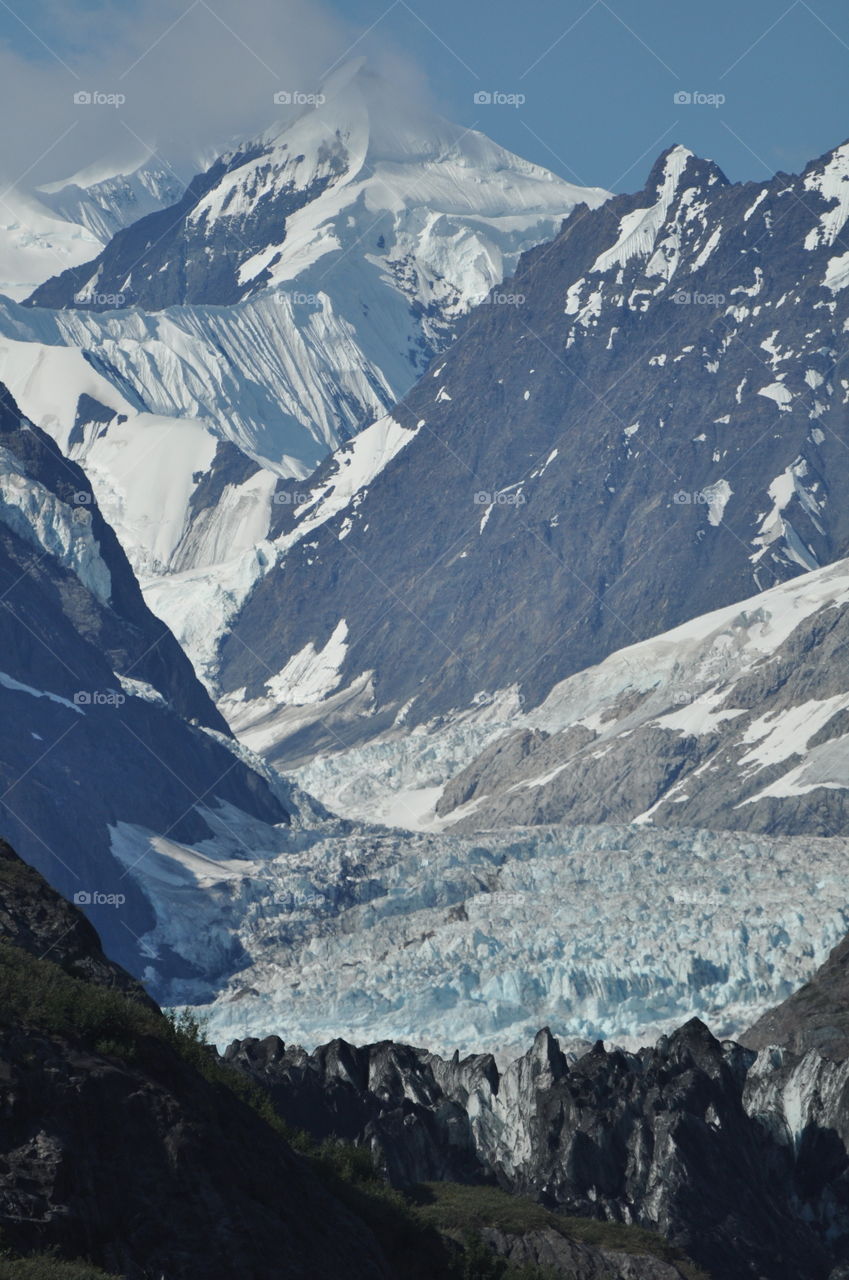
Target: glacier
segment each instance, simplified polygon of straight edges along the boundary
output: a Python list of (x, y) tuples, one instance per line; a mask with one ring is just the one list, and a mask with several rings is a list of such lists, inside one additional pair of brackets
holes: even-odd
[[(153, 842), (159, 857), (145, 859), (144, 889), (161, 923), (143, 938), (152, 960), (145, 977), (162, 1000), (199, 1009), (217, 1042), (271, 1031), (310, 1048), (338, 1035), (357, 1043), (391, 1038), (445, 1053), (491, 1051), (503, 1060), (523, 1051), (541, 1024), (568, 1041), (601, 1039), (634, 1047), (698, 1015), (720, 1036), (734, 1036), (806, 979), (849, 928), (849, 889), (845, 876), (846, 843), (841, 840), (778, 838), (690, 830), (656, 832), (622, 826), (526, 829), (469, 838), (375, 830), (333, 833), (332, 825), (280, 833), (277, 850), (253, 836), (258, 858), (212, 841), (188, 849), (123, 826), (113, 832), (113, 853), (128, 866)], [(231, 963), (231, 977), (213, 985), (195, 980), (158, 982), (156, 955), (169, 946), (205, 971), (221, 974), (222, 955)], [(232, 813), (221, 828), (232, 832)]]

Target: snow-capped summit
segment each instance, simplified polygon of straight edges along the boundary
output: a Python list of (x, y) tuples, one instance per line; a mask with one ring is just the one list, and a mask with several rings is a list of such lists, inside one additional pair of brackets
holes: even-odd
[(152, 150), (147, 150), (143, 156), (119, 165), (95, 163), (65, 179), (42, 186), (39, 190), (40, 199), (60, 216), (83, 226), (104, 244), (118, 231), (148, 214), (177, 203), (182, 196), (186, 185), (179, 174), (158, 159)]
[(411, 385), (433, 355), (449, 342), (457, 319), (515, 268), (523, 251), (551, 237), (579, 202), (595, 207), (607, 197), (600, 189), (581, 189), (518, 157), (473, 130), (462, 130), (407, 97), (357, 60), (333, 73), (313, 104), (218, 159), (207, 171), (194, 178), (179, 201), (120, 231), (91, 263), (49, 281), (30, 298), (31, 305), (78, 313), (56, 321), (61, 341), (81, 347), (153, 413), (210, 420), (218, 434), (288, 475), (306, 474), (331, 449), (382, 415)]
[(229, 173), (196, 208), (191, 217), (209, 227), (219, 217), (237, 221), (244, 210), (290, 184), (305, 191), (320, 189), (313, 201), (287, 218), (285, 232), (239, 268), (239, 284), (248, 291), (259, 283), (282, 284), (309, 273), (317, 287), (337, 254), (346, 252), (367, 233), (370, 264), (389, 272), (396, 287), (413, 302), (461, 311), (485, 297), (516, 259), (515, 250), (542, 219), (561, 218), (564, 209), (582, 201), (593, 207), (607, 198), (605, 191), (578, 188), (511, 154), (477, 131), (465, 130), (427, 111), (368, 68), (362, 58), (342, 68), (323, 86), (319, 103), (290, 125), (267, 131), (261, 142), (269, 148)]
[[(595, 207), (607, 198), (599, 189), (581, 189), (508, 152), (478, 132), (454, 126), (372, 72), (360, 59), (340, 68), (299, 112), (268, 104), (284, 116), (259, 136), (229, 151), (191, 182), (177, 201), (120, 230), (92, 261), (39, 287), (26, 307), (0, 309), (0, 370), (25, 411), (85, 468), (136, 569), (159, 580), (154, 606), (180, 626), (187, 598), (220, 601), (217, 627), (261, 571), (277, 477), (303, 478), (333, 449), (379, 420), (412, 385), (433, 356), (451, 343), (458, 320), (515, 269), (523, 252), (551, 238), (579, 202)], [(46, 193), (67, 212), (89, 221), (122, 219), (142, 186), (152, 201), (167, 195), (153, 159), (125, 175), (92, 169)], [(165, 518), (150, 482), (157, 451), (169, 460)], [(217, 637), (216, 627), (206, 627), (199, 662)], [(175, 573), (195, 573), (190, 594)]]
[[(266, 286), (295, 287), (308, 300), (295, 305), (325, 310), (324, 295), (348, 304), (343, 313), (348, 322), (360, 326), (369, 307), (385, 309), (394, 293), (400, 302), (433, 312), (423, 335), (432, 343), (447, 317), (482, 299), (516, 264), (519, 252), (551, 234), (577, 202), (598, 206), (608, 193), (579, 188), (515, 156), (474, 130), (464, 130), (428, 111), (358, 60), (336, 71), (297, 118), (277, 124), (223, 156), (191, 184), (178, 208), (118, 237), (86, 272), (69, 273), (35, 293), (36, 304), (67, 307), (82, 303), (103, 310), (90, 296), (122, 293), (129, 302), (156, 309), (177, 304), (229, 304), (250, 297)], [(421, 335), (402, 317), (414, 365), (422, 364), (416, 349)]]

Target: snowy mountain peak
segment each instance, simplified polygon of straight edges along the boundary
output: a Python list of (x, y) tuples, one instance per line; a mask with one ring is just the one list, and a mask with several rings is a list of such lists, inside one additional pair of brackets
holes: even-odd
[[(805, 191), (818, 193), (828, 207), (821, 217), (818, 225), (812, 229), (806, 242), (806, 248), (814, 249), (822, 245), (833, 246), (849, 219), (849, 140), (811, 164), (802, 176)], [(849, 266), (849, 255), (844, 255), (844, 272)]]
[[(89, 269), (68, 273), (37, 291), (32, 300), (42, 306), (70, 306), (95, 293), (156, 309), (178, 303), (234, 303), (269, 287), (298, 285), (297, 293), (319, 304), (325, 277), (355, 247), (354, 269), (380, 275), (382, 297), (387, 288), (401, 294), (408, 306), (459, 313), (481, 299), (515, 266), (522, 251), (552, 234), (577, 203), (599, 206), (608, 194), (597, 188), (579, 188), (516, 156), (476, 131), (463, 130), (424, 108), (406, 92), (356, 61), (336, 71), (295, 120), (278, 125), (224, 156), (193, 182), (177, 210), (161, 215), (156, 224), (119, 234)], [(355, 292), (358, 323), (373, 291), (359, 283)]]
[(80, 224), (105, 243), (120, 230), (148, 214), (177, 203), (183, 195), (185, 184), (181, 175), (159, 160), (152, 149), (146, 148), (144, 154), (120, 163), (111, 164), (103, 162), (92, 164), (68, 178), (42, 186), (39, 190), (40, 199), (57, 214), (71, 222)]
[[(31, 417), (87, 468), (96, 491), (160, 615), (169, 618), (201, 666), (210, 661), (226, 621), (268, 564), (265, 540), (278, 534), (277, 477), (304, 478), (337, 446), (379, 422), (453, 338), (458, 320), (513, 272), (524, 252), (552, 238), (579, 203), (597, 207), (608, 193), (579, 188), (427, 110), (422, 103), (356, 59), (335, 71), (298, 113), (222, 156), (191, 181), (177, 201), (116, 232), (99, 256), (39, 287), (24, 308), (0, 309), (0, 370)], [(128, 176), (89, 171), (48, 194), (56, 200), (114, 197), (115, 217), (127, 207), (115, 184), (155, 182), (151, 160)], [(234, 445), (244, 464), (232, 468), (216, 444)]]
[(653, 166), (646, 183), (645, 191), (650, 193), (655, 192), (659, 195), (664, 191), (682, 191), (691, 186), (703, 186), (728, 185), (728, 180), (720, 168), (714, 161), (701, 157), (682, 144), (674, 144), (662, 152)]
[[(453, 160), (465, 164), (486, 165), (506, 160), (508, 169), (516, 169), (559, 187), (560, 181), (555, 175), (506, 151), (479, 131), (466, 129), (433, 112), (414, 94), (375, 71), (364, 58), (354, 58), (331, 73), (310, 102), (304, 104), (297, 117), (273, 125), (255, 142), (244, 145), (248, 152), (260, 145), (281, 147), (294, 154), (337, 138), (344, 142), (352, 160), (348, 170), (358, 173), (363, 164), (445, 163)], [(574, 190), (582, 196), (582, 189), (575, 186)]]

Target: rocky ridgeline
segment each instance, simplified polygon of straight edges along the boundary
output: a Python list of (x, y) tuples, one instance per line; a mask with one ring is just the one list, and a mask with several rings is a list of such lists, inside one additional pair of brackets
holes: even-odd
[[(849, 1136), (846, 975), (847, 942), (840, 945), (808, 986), (744, 1035), (745, 1044), (717, 1040), (697, 1019), (635, 1054), (599, 1045), (581, 1057), (565, 1055), (547, 1029), (539, 1032), (531, 1049), (502, 1072), (489, 1054), (447, 1060), (421, 1050), (388, 1042), (357, 1048), (339, 1039), (309, 1054), (274, 1037), (233, 1042), (224, 1057), (267, 1088), (282, 1116), (321, 1137), (336, 1135), (370, 1148), (392, 1182), (401, 1187), (428, 1180), (491, 1181), (565, 1212), (654, 1227), (717, 1277), (811, 1280), (842, 1276), (849, 1265)], [(779, 1033), (789, 1047), (778, 1047), (769, 1037)]]
[[(474, 707), (481, 696), (518, 685), (528, 708), (538, 706), (557, 682), (620, 649), (847, 555), (845, 479), (846, 393), (840, 362), (846, 347), (849, 145), (812, 162), (801, 175), (745, 184), (729, 184), (717, 167), (676, 145), (657, 160), (644, 191), (573, 211), (556, 240), (528, 252), (505, 290), (515, 305), (481, 305), (392, 414), (410, 438), (403, 449), (255, 585), (222, 648), (221, 691), (240, 696), (244, 730), (261, 723), (265, 750), (284, 762), (374, 739), (395, 721), (414, 727)], [(269, 674), (295, 670), (294, 657), (326, 672), (320, 698), (304, 692), (298, 723), (266, 724)], [(315, 476), (315, 488), (339, 486), (331, 463)], [(371, 701), (351, 700), (368, 672)], [(330, 642), (344, 623), (345, 649)]]

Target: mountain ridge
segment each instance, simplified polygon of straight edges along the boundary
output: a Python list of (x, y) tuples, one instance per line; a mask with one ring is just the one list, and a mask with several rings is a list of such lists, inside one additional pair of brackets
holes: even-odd
[[(645, 190), (572, 215), (553, 243), (530, 250), (506, 293), (525, 299), (517, 305), (480, 307), (465, 322), (458, 339), (390, 416), (411, 442), (318, 527), (323, 471), (297, 517), (311, 532), (254, 586), (222, 647), (222, 705), (239, 732), (282, 763), (288, 756), (285, 707), (276, 739), (267, 676), (318, 660), (344, 621), (346, 641), (334, 684), (321, 699), (305, 698), (296, 740), (299, 759), (372, 738), (401, 714), (409, 726), (467, 712), (480, 698), (500, 698), (515, 684), (531, 708), (562, 678), (621, 648), (845, 555), (849, 533), (840, 496), (847, 422), (838, 366), (845, 343), (846, 296), (833, 254), (842, 247), (849, 148), (843, 145), (791, 180), (781, 176), (762, 184), (726, 184), (717, 168), (677, 146), (662, 155)], [(364, 711), (343, 706), (369, 673), (371, 698)], [(270, 635), (263, 622), (287, 599), (283, 630)]]

